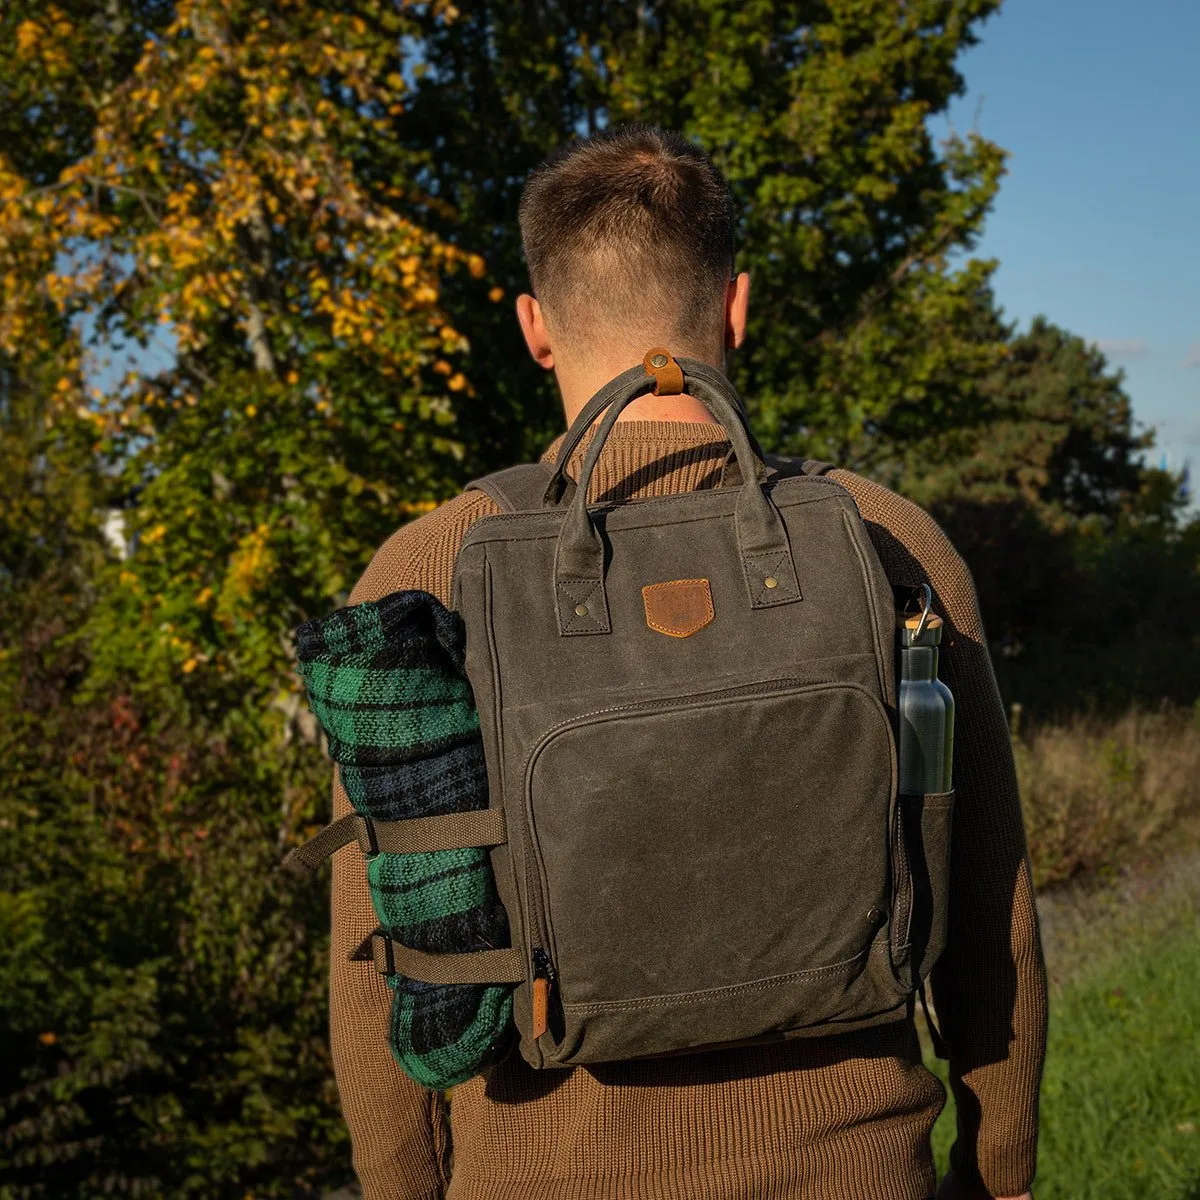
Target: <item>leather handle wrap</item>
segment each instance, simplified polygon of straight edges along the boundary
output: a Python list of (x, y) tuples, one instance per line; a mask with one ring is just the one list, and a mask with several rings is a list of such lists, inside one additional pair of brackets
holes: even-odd
[(655, 347), (646, 352), (643, 361), (645, 371), (654, 377), (655, 383), (653, 394), (657, 396), (674, 395), (682, 394), (684, 387), (684, 375), (678, 363), (666, 347)]

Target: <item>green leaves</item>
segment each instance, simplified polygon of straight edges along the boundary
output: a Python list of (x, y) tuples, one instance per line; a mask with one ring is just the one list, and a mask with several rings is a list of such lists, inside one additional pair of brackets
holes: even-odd
[[(15, 0), (0, 11), (0, 736), (10, 784), (0, 799), (0, 1122), (12, 1195), (293, 1193), (349, 1170), (324, 1043), (324, 898), (281, 891), (272, 865), (326, 814), (327, 764), (303, 721), (289, 630), (341, 604), (376, 547), (397, 527), (486, 470), (536, 456), (562, 422), (552, 379), (530, 364), (510, 310), (526, 280), (515, 216), (526, 173), (567, 138), (622, 120), (656, 121), (703, 142), (728, 176), (743, 212), (738, 266), (753, 276), (750, 340), (731, 365), (765, 444), (865, 470), (935, 507), (973, 562), (1006, 672), (1036, 643), (1045, 695), (1086, 675), (1094, 694), (1173, 694), (1193, 667), (1196, 636), (1106, 661), (1093, 646), (1129, 629), (1153, 579), (1145, 622), (1166, 629), (1195, 588), (1195, 533), (1178, 531), (1178, 481), (1140, 467), (1127, 396), (1095, 351), (1045, 322), (1018, 337), (998, 317), (988, 286), (993, 265), (969, 257), (1004, 170), (1004, 151), (975, 133), (934, 145), (928, 124), (963, 87), (955, 65), (996, 0), (569, 0), (548, 4), (160, 0), (47, 4)], [(1081, 586), (1092, 642), (1075, 658), (1055, 657), (1069, 606), (1046, 612), (1066, 578)], [(132, 553), (107, 545), (101, 528), (119, 514)], [(103, 361), (121, 343), (140, 348), (128, 374)]]
[[(430, 190), (451, 200), (461, 226), (496, 230), (488, 268), (509, 287), (525, 285), (515, 232), (516, 203), (526, 171), (563, 139), (608, 123), (643, 119), (682, 129), (707, 147), (729, 178), (744, 214), (738, 266), (752, 273), (751, 336), (733, 366), (762, 433), (774, 446), (895, 474), (907, 447), (937, 421), (970, 425), (979, 415), (978, 385), (1000, 352), (1000, 337), (982, 344), (973, 323), (978, 292), (987, 282), (988, 264), (946, 265), (974, 242), (1003, 171), (1003, 151), (975, 135), (935, 148), (926, 125), (963, 86), (953, 63), (980, 20), (996, 7), (991, 0), (928, 0), (898, 8), (885, 0), (780, 3), (693, 0), (673, 4), (564, 3), (546, 11), (474, 5), (460, 23), (427, 34), (421, 56), (427, 67), (400, 121), (408, 144), (438, 146), (422, 169)], [(517, 347), (484, 311), (471, 314), (472, 343), (486, 352), (495, 392), (527, 427), (531, 395), (553, 413)]]

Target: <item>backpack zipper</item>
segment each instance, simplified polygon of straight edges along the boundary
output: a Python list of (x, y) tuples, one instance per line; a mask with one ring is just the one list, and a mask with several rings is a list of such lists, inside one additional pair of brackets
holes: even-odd
[(903, 808), (903, 796), (896, 794), (892, 830), (893, 907), (891, 917), (890, 948), (894, 969), (898, 972), (904, 971), (910, 952), (910, 930), (913, 902), (913, 886), (911, 866), (908, 857)]

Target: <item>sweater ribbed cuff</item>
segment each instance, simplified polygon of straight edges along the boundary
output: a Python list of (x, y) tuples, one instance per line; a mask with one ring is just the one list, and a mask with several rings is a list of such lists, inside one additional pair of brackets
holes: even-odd
[(1018, 1197), (1032, 1190), (1036, 1164), (1036, 1139), (1023, 1143), (1012, 1143), (1002, 1146), (979, 1146), (975, 1160), (963, 1152), (959, 1142), (951, 1150), (951, 1165), (957, 1177), (966, 1185), (977, 1188), (994, 1197)]

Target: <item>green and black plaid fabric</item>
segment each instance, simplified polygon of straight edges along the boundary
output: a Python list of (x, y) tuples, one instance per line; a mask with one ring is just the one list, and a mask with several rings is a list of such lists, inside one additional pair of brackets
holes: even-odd
[[(330, 756), (339, 764), (343, 786), (357, 813), (378, 820), (393, 821), (487, 807), (487, 786), (477, 712), (463, 666), (464, 633), (460, 618), (426, 591), (402, 591), (372, 602), (346, 608), (297, 629), (297, 657), (311, 706), (328, 737)], [(475, 848), (415, 854), (378, 853), (367, 860), (367, 877), (380, 925), (401, 944), (429, 952), (468, 952), (510, 945), (506, 914), (496, 894), (487, 851)], [(463, 1081), (507, 1052), (511, 1034), (511, 986), (431, 985), (394, 975), (388, 981), (394, 992), (390, 1040), (398, 1064), (420, 1085), (441, 1089)]]

